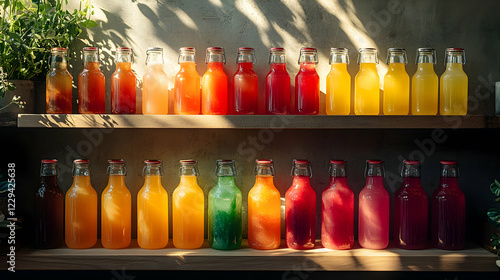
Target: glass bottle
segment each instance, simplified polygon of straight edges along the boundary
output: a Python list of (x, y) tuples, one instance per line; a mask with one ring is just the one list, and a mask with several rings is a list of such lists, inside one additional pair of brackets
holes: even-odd
[(358, 56), (359, 71), (355, 78), (354, 109), (355, 115), (378, 115), (380, 111), (380, 81), (376, 66), (379, 62), (378, 53), (375, 48), (360, 48)]
[(329, 62), (331, 66), (330, 71), (326, 78), (326, 111), (327, 115), (349, 115), (351, 103), (351, 77), (347, 70), (347, 66), (349, 62), (348, 49), (346, 48), (331, 48), (330, 53), (330, 58)]
[(173, 243), (176, 248), (187, 249), (193, 249), (201, 247), (204, 241), (204, 193), (198, 184), (197, 179), (199, 174), (197, 161), (193, 160), (180, 160), (180, 181), (178, 186), (174, 191), (172, 196), (173, 204), (172, 211), (173, 209)]
[(237, 72), (233, 75), (233, 95), (234, 103), (232, 108), (235, 114), (256, 114), (258, 106), (258, 77), (254, 71), (252, 66), (257, 62), (253, 48), (243, 47), (238, 49), (238, 54), (237, 58), (238, 68)]
[(434, 247), (446, 250), (457, 250), (464, 249), (465, 245), (465, 197), (458, 184), (459, 170), (457, 161), (441, 161), (441, 175), (439, 187), (433, 192), (431, 200), (431, 240)]
[(286, 243), (289, 248), (302, 250), (313, 248), (315, 244), (316, 224), (316, 193), (310, 184), (310, 180), (312, 173), (310, 162), (307, 160), (302, 160), (294, 159), (291, 175), (293, 176), (292, 186), (287, 190), (285, 197), (285, 215), (286, 237)]
[(132, 49), (127, 47), (116, 48), (115, 61), (116, 69), (111, 78), (111, 108), (112, 114), (136, 114), (136, 77), (131, 67), (133, 60), (133, 56)]
[(202, 114), (207, 115), (226, 115), (228, 111), (227, 106), (228, 93), (227, 90), (227, 77), (223, 70), (223, 66), (225, 63), (225, 58), (224, 49), (221, 47), (211, 47), (206, 49), (206, 57), (205, 61), (207, 64), (207, 69), (202, 78), (202, 94), (201, 98)]
[(361, 246), (368, 249), (383, 249), (387, 247), (389, 242), (389, 218), (390, 200), (389, 195), (383, 185), (384, 173), (383, 161), (379, 160), (368, 160), (366, 163), (365, 175), (366, 179), (366, 184), (359, 195), (359, 228), (358, 238)]
[(99, 49), (96, 47), (85, 47), (83, 50), (83, 58), (84, 68), (80, 73), (78, 77), (78, 98), (79, 114), (105, 114), (105, 77), (100, 68), (100, 62)]
[(295, 78), (295, 113), (299, 115), (317, 115), (319, 112), (319, 105), (320, 83), (319, 75), (316, 71), (316, 67), (318, 60), (317, 52), (315, 48), (302, 47), (300, 51), (299, 62), (300, 68)]
[(383, 111), (384, 115), (409, 115), (410, 88), (410, 83), (409, 76), (405, 69), (407, 62), (407, 54), (405, 49), (399, 48), (389, 48), (387, 57), (388, 71), (384, 77), (383, 96)]
[(125, 248), (129, 246), (131, 239), (131, 194), (125, 184), (126, 169), (124, 160), (119, 159), (117, 160), (108, 160), (107, 174), (109, 178), (108, 184), (102, 193), (101, 198), (101, 241), (104, 248), (115, 249)]
[(63, 225), (64, 217), (64, 194), (57, 183), (57, 169), (56, 171), (57, 160), (53, 159), (49, 160), (45, 159), (41, 161), (41, 168), (40, 172), (41, 180), (39, 187), (36, 192), (34, 201), (35, 215), (35, 247), (45, 249), (58, 248), (64, 243), (64, 229)]
[(179, 50), (178, 62), (180, 66), (180, 69), (175, 78), (175, 83), (174, 88), (175, 96), (174, 113), (180, 115), (197, 115), (201, 113), (201, 95), (200, 76), (196, 69), (195, 55), (196, 51), (194, 47), (184, 47)]
[(147, 68), (143, 77), (142, 104), (142, 113), (146, 115), (164, 115), (168, 114), (168, 79), (166, 74), (163, 69), (164, 64), (163, 55), (163, 48), (158, 47), (147, 48), (147, 57), (146, 62)]
[(468, 78), (463, 69), (463, 65), (465, 64), (465, 50), (460, 48), (447, 48), (445, 56), (446, 69), (440, 79), (440, 115), (467, 115), (468, 95)]
[(256, 180), (254, 185), (248, 194), (248, 242), (249, 246), (255, 249), (275, 249), (280, 246), (281, 238), (281, 201), (280, 194), (274, 185), (273, 178), (275, 176), (274, 165), (272, 160), (257, 159), (255, 163), (255, 172)]
[(290, 110), (290, 93), (291, 95), (290, 76), (286, 69), (286, 57), (284, 48), (271, 48), (269, 58), (270, 70), (266, 77), (266, 114), (277, 114), (275, 115), (289, 114)]
[(73, 77), (67, 69), (67, 48), (51, 48), (51, 55), (49, 59), (50, 63), (50, 69), (46, 76), (46, 110), (47, 114), (72, 114), (72, 81)]
[(168, 224), (168, 197), (167, 193), (163, 187), (161, 181), (163, 174), (163, 169), (161, 161), (157, 160), (145, 160), (144, 163), (143, 173), (145, 178), (144, 184), (137, 194), (137, 242), (140, 247), (146, 249), (158, 249), (163, 248), (167, 245), (169, 237)]
[(436, 53), (435, 49), (429, 48), (419, 48), (417, 51), (417, 70), (412, 79), (412, 115), (436, 115), (438, 111), (439, 89), (439, 79), (434, 70), (434, 66), (436, 63)]
[(215, 249), (226, 250), (238, 249), (241, 245), (242, 237), (242, 197), (241, 192), (235, 184), (234, 179), (236, 175), (234, 160), (217, 160), (217, 168), (216, 172), (217, 180), (217, 184), (210, 190), (208, 198), (208, 240), (211, 247)]
[(425, 249), (427, 243), (428, 229), (427, 225), (428, 221), (428, 200), (427, 195), (421, 184), (420, 162), (404, 160), (401, 175), (403, 178), (403, 185), (395, 192), (394, 207), (394, 238), (397, 247), (404, 249)]
[(65, 200), (65, 239), (66, 245), (70, 248), (78, 249), (91, 248), (97, 243), (98, 203), (98, 199), (97, 194), (91, 184), (90, 175), (90, 160), (77, 159), (73, 161), (73, 184), (66, 193)]
[(322, 207), (321, 238), (322, 244), (325, 248), (338, 250), (341, 249), (351, 249), (354, 244), (354, 194), (347, 182), (346, 171), (346, 161), (342, 160), (331, 160), (329, 168), (330, 182), (328, 187), (322, 192)]

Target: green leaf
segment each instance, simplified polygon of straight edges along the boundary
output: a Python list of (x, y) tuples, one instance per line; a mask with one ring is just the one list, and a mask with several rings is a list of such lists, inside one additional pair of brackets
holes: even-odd
[(496, 179), (495, 182), (490, 185), (490, 188), (491, 192), (497, 196), (500, 196), (500, 181), (499, 183)]
[(95, 21), (88, 19), (86, 20), (80, 24), (82, 27), (86, 28), (90, 28), (97, 27), (98, 25)]
[(493, 208), (492, 208), (487, 211), (487, 215), (489, 220), (495, 227), (500, 228), (500, 210)]

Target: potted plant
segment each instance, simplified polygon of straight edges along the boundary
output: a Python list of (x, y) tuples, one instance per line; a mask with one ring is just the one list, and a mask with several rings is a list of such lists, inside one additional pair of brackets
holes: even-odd
[[(500, 210), (495, 208), (490, 208), (487, 212), (488, 221), (492, 226), (489, 231), (490, 237), (491, 247), (491, 251), (497, 254), (497, 259), (496, 263), (500, 268), (500, 255), (499, 257), (500, 249)], [(495, 200), (496, 202), (500, 202), (500, 183), (496, 179), (490, 186), (491, 192), (497, 197)]]
[[(92, 28), (98, 24), (89, 18), (93, 13), (90, 0), (80, 1), (80, 7), (71, 11), (66, 10), (68, 0), (0, 0), (0, 105), (0, 114), (5, 114), (5, 110), (11, 110), (11, 117), (17, 118), (17, 113), (34, 113), (34, 81), (42, 79), (49, 69), (48, 61), (50, 54), (50, 49), (54, 47), (63, 47), (68, 48), (82, 32), (82, 28)], [(9, 106), (14, 104), (19, 106)]]

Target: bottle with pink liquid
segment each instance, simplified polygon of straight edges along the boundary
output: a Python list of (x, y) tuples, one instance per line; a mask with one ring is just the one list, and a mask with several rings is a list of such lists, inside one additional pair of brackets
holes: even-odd
[(243, 47), (238, 49), (238, 54), (237, 58), (238, 68), (237, 72), (233, 75), (233, 100), (234, 98), (233, 108), (234, 114), (240, 115), (247, 114), (256, 114), (258, 105), (258, 77), (254, 71), (252, 66), (256, 63), (256, 59), (253, 48)]
[(321, 239), (323, 247), (330, 249), (352, 249), (354, 242), (354, 193), (347, 184), (346, 169), (346, 161), (340, 160), (331, 160), (329, 168), (330, 180), (330, 185), (322, 192), (322, 218)]
[(292, 185), (287, 191), (285, 197), (285, 213), (286, 235), (286, 243), (289, 248), (302, 250), (306, 249), (310, 249), (314, 247), (315, 243), (316, 209), (316, 193), (310, 184), (310, 180), (312, 172), (309, 160), (301, 160), (295, 159), (293, 162), (292, 174), (293, 178)]
[(384, 168), (383, 161), (379, 160), (368, 160), (366, 163), (365, 175), (366, 179), (366, 184), (359, 195), (359, 217), (358, 238), (361, 246), (368, 249), (383, 249), (387, 247), (389, 242), (389, 216), (390, 200), (388, 192), (385, 189), (383, 184), (384, 174)]
[(291, 96), (290, 76), (286, 69), (286, 63), (285, 48), (271, 48), (269, 58), (270, 70), (266, 77), (266, 114), (275, 114), (279, 115), (284, 114), (289, 114), (290, 110), (290, 94)]
[(302, 115), (317, 115), (319, 112), (320, 79), (316, 69), (318, 61), (317, 49), (304, 47), (300, 51), (299, 63), (300, 68), (295, 78), (295, 114)]
[(426, 192), (421, 186), (421, 181), (420, 162), (404, 160), (401, 176), (403, 177), (403, 183), (401, 187), (395, 194), (394, 207), (394, 238), (397, 247), (410, 250), (425, 249), (427, 243), (428, 201)]
[(434, 247), (446, 250), (459, 250), (464, 248), (465, 244), (465, 197), (458, 185), (459, 170), (457, 161), (441, 161), (441, 174), (440, 185), (434, 192), (431, 199), (431, 240)]

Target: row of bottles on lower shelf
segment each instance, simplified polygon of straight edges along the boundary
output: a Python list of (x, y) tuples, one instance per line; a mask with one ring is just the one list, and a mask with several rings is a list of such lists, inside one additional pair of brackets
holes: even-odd
[[(97, 194), (90, 183), (90, 160), (75, 160), (73, 170), (74, 181), (64, 200), (64, 194), (57, 184), (56, 160), (41, 160), (41, 184), (36, 194), (36, 248), (55, 248), (61, 246), (64, 239), (68, 248), (91, 248), (97, 243)], [(208, 238), (211, 248), (225, 250), (240, 248), (242, 239), (242, 194), (235, 184), (236, 169), (234, 160), (217, 160), (217, 183), (210, 191), (208, 197)], [(257, 159), (255, 165), (255, 184), (248, 194), (248, 242), (250, 247), (257, 249), (277, 249), (281, 244), (281, 197), (273, 182), (275, 173), (273, 160)], [(454, 161), (442, 161), (440, 184), (431, 197), (431, 242), (434, 247), (450, 250), (464, 249), (465, 239), (465, 197), (458, 185), (458, 164)], [(397, 246), (404, 249), (423, 249), (427, 247), (428, 225), (428, 198), (420, 183), (420, 161), (404, 161), (401, 175), (404, 181), (394, 198), (394, 234)], [(330, 249), (351, 249), (354, 244), (354, 194), (346, 180), (346, 160), (331, 160), (329, 166), (330, 184), (321, 195), (321, 244)], [(180, 160), (180, 183), (172, 194), (173, 242), (175, 247), (183, 249), (193, 249), (201, 247), (204, 241), (204, 192), (197, 184), (198, 169), (196, 160)], [(144, 168), (145, 181), (137, 196), (137, 240), (140, 248), (151, 249), (165, 248), (169, 239), (168, 196), (161, 182), (163, 173), (162, 162), (158, 160), (145, 160)], [(285, 211), (286, 245), (293, 249), (310, 249), (314, 247), (316, 236), (316, 191), (310, 186), (311, 166), (309, 161), (295, 159), (292, 169), (293, 181), (285, 196)], [(366, 185), (359, 194), (359, 243), (362, 247), (372, 249), (385, 249), (389, 243), (390, 197), (383, 184), (384, 165), (382, 160), (367, 160), (365, 169)], [(101, 196), (101, 243), (106, 248), (127, 248), (131, 241), (131, 193), (125, 185), (126, 166), (124, 160), (108, 160), (109, 181)]]

